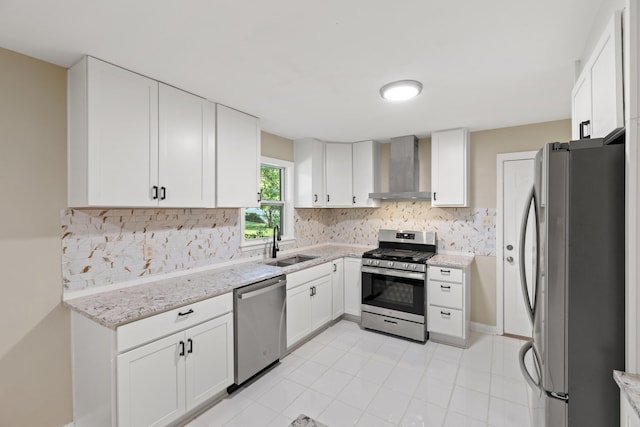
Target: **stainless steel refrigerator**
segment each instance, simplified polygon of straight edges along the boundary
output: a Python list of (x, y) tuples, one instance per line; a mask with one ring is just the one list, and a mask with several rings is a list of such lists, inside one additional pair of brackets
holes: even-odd
[(532, 323), (532, 339), (520, 349), (520, 365), (524, 376), (532, 389), (534, 426), (556, 427), (619, 426), (619, 391), (612, 377), (613, 369), (625, 370), (625, 303), (624, 298), (625, 266), (624, 131), (613, 140), (596, 139), (547, 144), (537, 153), (535, 183), (523, 216), (521, 239), (521, 261), (525, 258), (523, 252), (526, 226), (533, 227), (534, 268), (533, 283), (526, 282), (525, 266), (521, 265), (523, 293)]

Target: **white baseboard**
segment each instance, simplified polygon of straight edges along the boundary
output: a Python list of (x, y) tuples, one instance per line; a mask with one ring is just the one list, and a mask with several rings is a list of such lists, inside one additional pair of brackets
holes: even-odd
[(479, 332), (484, 334), (493, 335), (499, 335), (498, 330), (496, 326), (488, 325), (482, 323), (474, 322), (470, 322), (470, 330), (472, 331)]
[(69, 423), (61, 427), (74, 427), (74, 425), (75, 425), (73, 421)]

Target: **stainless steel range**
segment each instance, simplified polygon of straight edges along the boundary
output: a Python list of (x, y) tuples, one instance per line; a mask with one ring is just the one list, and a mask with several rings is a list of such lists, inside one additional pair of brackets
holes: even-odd
[(423, 342), (427, 340), (426, 309), (427, 305), (426, 298), (427, 260), (436, 254), (436, 232), (413, 231), (379, 230), (379, 247), (363, 254), (362, 269), (362, 304), (361, 327), (376, 330)]

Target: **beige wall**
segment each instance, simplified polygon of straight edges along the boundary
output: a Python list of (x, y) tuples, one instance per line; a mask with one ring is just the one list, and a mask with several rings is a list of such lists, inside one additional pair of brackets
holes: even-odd
[(2, 207), (0, 214), (0, 334), (0, 426), (63, 426), (72, 420), (69, 313), (61, 304), (62, 287), (61, 272), (60, 211), (66, 205), (66, 69), (5, 50), (0, 49), (0, 179), (2, 186)]
[(282, 137), (265, 132), (261, 132), (261, 154), (264, 156), (294, 162), (293, 141)]
[[(470, 203), (473, 208), (497, 208), (497, 154), (513, 152), (539, 150), (546, 142), (567, 141), (571, 139), (571, 120), (563, 120), (476, 132), (470, 134)], [(476, 257), (471, 273), (472, 290), (471, 295), (471, 320), (477, 322), (489, 325), (496, 325), (496, 257)]]
[(570, 119), (563, 120), (476, 132), (470, 134), (470, 203), (471, 207), (479, 208), (496, 207), (497, 196), (496, 189), (497, 183), (496, 178), (497, 170), (496, 155), (502, 153), (538, 150), (547, 142), (566, 141), (571, 140), (571, 124)]

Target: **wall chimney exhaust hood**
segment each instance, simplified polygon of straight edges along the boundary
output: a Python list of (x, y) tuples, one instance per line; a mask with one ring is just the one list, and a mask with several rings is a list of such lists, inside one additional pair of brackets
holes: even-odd
[(369, 197), (373, 199), (388, 200), (431, 200), (431, 192), (419, 192), (419, 172), (418, 141), (417, 137), (413, 135), (408, 136), (391, 138), (390, 149), (389, 192), (381, 193), (370, 193)]

